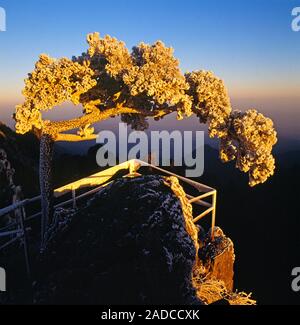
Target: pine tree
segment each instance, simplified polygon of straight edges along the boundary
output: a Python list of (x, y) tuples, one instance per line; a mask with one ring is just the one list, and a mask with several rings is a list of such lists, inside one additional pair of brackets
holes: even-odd
[[(42, 53), (33, 72), (28, 75), (23, 92), (25, 99), (23, 104), (17, 106), (14, 117), (16, 121), (16, 132), (23, 134), (32, 130), (40, 136), (40, 187), (42, 199), (42, 232), (44, 233), (51, 219), (53, 211), (52, 196), (53, 192), (52, 181), (52, 164), (53, 146), (55, 141), (80, 141), (96, 138), (92, 124), (120, 115), (122, 120), (136, 129), (142, 130), (148, 127), (147, 118), (160, 119), (176, 111), (178, 120), (189, 117), (193, 114), (198, 115), (200, 123), (208, 123), (209, 137), (217, 137), (220, 142), (220, 159), (225, 162), (236, 159), (236, 168), (248, 173), (250, 186), (265, 182), (274, 172), (275, 164), (271, 149), (277, 140), (272, 120), (253, 109), (244, 112), (233, 110), (224, 83), (211, 72), (201, 70), (183, 74), (179, 68), (179, 61), (174, 57), (172, 48), (168, 48), (160, 40), (152, 45), (141, 43), (129, 52), (124, 43), (110, 36), (100, 37), (98, 32), (87, 35), (89, 49), (79, 57), (54, 59)], [(80, 117), (63, 121), (55, 121), (43, 120), (41, 113), (69, 101), (76, 106), (81, 105), (84, 113)], [(74, 129), (78, 130), (77, 134), (65, 133)]]

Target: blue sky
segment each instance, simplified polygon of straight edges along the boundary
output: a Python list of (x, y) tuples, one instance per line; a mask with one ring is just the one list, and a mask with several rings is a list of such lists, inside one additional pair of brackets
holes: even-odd
[(175, 48), (175, 54), (180, 60), (182, 70), (204, 69), (213, 71), (225, 81), (235, 106), (243, 108), (256, 106), (282, 123), (281, 129), (290, 127), (296, 132), (299, 128), (295, 118), (299, 121), (300, 77), (300, 33), (293, 32), (291, 28), (291, 9), (300, 5), (300, 0), (187, 0), (183, 1), (160, 0), (144, 1), (128, 0), (100, 1), (35, 0), (24, 1), (14, 0), (0, 1), (0, 6), (6, 10), (7, 18), (7, 32), (0, 32), (0, 119), (6, 119), (13, 110), (14, 105), (22, 100), (21, 91), (26, 74), (31, 71), (40, 52), (56, 57), (77, 55), (86, 50), (87, 46), (85, 40), (86, 34), (97, 30), (102, 35), (109, 34), (123, 40), (129, 48), (142, 41), (151, 43), (158, 39)]

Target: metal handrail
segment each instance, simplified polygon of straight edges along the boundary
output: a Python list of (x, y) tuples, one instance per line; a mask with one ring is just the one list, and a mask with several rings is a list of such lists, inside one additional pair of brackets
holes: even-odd
[[(216, 210), (216, 201), (217, 191), (213, 188), (203, 184), (199, 183), (156, 166), (138, 159), (133, 159), (76, 181), (63, 186), (54, 190), (54, 197), (58, 198), (68, 193), (72, 192), (72, 198), (57, 204), (54, 208), (62, 207), (71, 204), (75, 207), (77, 201), (93, 194), (97, 193), (100, 189), (109, 184), (112, 177), (121, 170), (129, 169), (129, 175), (135, 175), (137, 170), (141, 167), (148, 167), (156, 170), (163, 174), (177, 177), (181, 181), (190, 185), (200, 193), (197, 197), (186, 193), (189, 203), (196, 204), (208, 208), (192, 219), (195, 224), (210, 212), (212, 216), (211, 224), (212, 231), (215, 226)], [(0, 250), (18, 240), (23, 240), (24, 250), (26, 256), (27, 270), (30, 274), (28, 251), (26, 240), (27, 231), (31, 229), (24, 226), (24, 222), (28, 221), (41, 216), (41, 211), (26, 218), (25, 207), (30, 204), (41, 200), (41, 195), (28, 199), (26, 199), (1, 209), (0, 210), (0, 217), (8, 214), (16, 210), (22, 211), (20, 221), (17, 220), (10, 224), (0, 229), (0, 237), (16, 235), (0, 247)], [(94, 186), (98, 187), (76, 196), (76, 190)], [(204, 200), (204, 199), (212, 197), (212, 202), (210, 203)], [(13, 226), (16, 226), (17, 230), (6, 230)], [(214, 231), (211, 232), (212, 240), (214, 237)]]

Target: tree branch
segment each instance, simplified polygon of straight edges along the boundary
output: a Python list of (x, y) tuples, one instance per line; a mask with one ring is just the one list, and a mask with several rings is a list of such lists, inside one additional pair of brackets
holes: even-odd
[(124, 113), (137, 113), (141, 112), (138, 110), (133, 108), (129, 108), (120, 106), (121, 107), (116, 107), (107, 109), (102, 111), (96, 107), (96, 109), (93, 109), (91, 113), (81, 116), (81, 117), (64, 121), (54, 121), (56, 122), (46, 121), (43, 132), (55, 135), (62, 132), (83, 127), (88, 124), (93, 124), (100, 121), (107, 119), (115, 115), (118, 115)]
[(60, 133), (56, 135), (55, 140), (56, 142), (60, 141), (77, 142), (84, 141), (93, 140), (97, 138), (97, 134), (92, 134), (88, 136), (82, 137), (78, 135), (74, 134), (66, 134)]
[[(95, 106), (90, 113), (77, 118), (64, 121), (57, 121), (53, 122), (49, 121), (45, 121), (43, 132), (53, 136), (53, 138), (57, 139), (57, 137), (62, 138), (60, 134), (58, 137), (58, 134), (66, 131), (75, 129), (86, 126), (88, 124), (93, 124), (107, 119), (113, 116), (124, 114), (140, 114), (151, 117), (161, 117), (170, 113), (174, 111), (170, 109), (159, 110), (153, 111), (145, 111), (134, 108), (126, 107), (120, 105), (115, 107), (106, 109), (101, 111), (98, 107)], [(58, 141), (66, 141), (64, 140), (55, 140)]]

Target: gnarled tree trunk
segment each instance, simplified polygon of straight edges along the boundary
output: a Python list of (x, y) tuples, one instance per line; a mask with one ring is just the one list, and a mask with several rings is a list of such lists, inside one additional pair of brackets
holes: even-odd
[(54, 140), (52, 136), (44, 133), (41, 137), (40, 142), (40, 160), (39, 177), (40, 181), (41, 203), (42, 212), (41, 225), (41, 249), (43, 250), (45, 247), (45, 235), (53, 214), (53, 177), (52, 164), (54, 144)]

